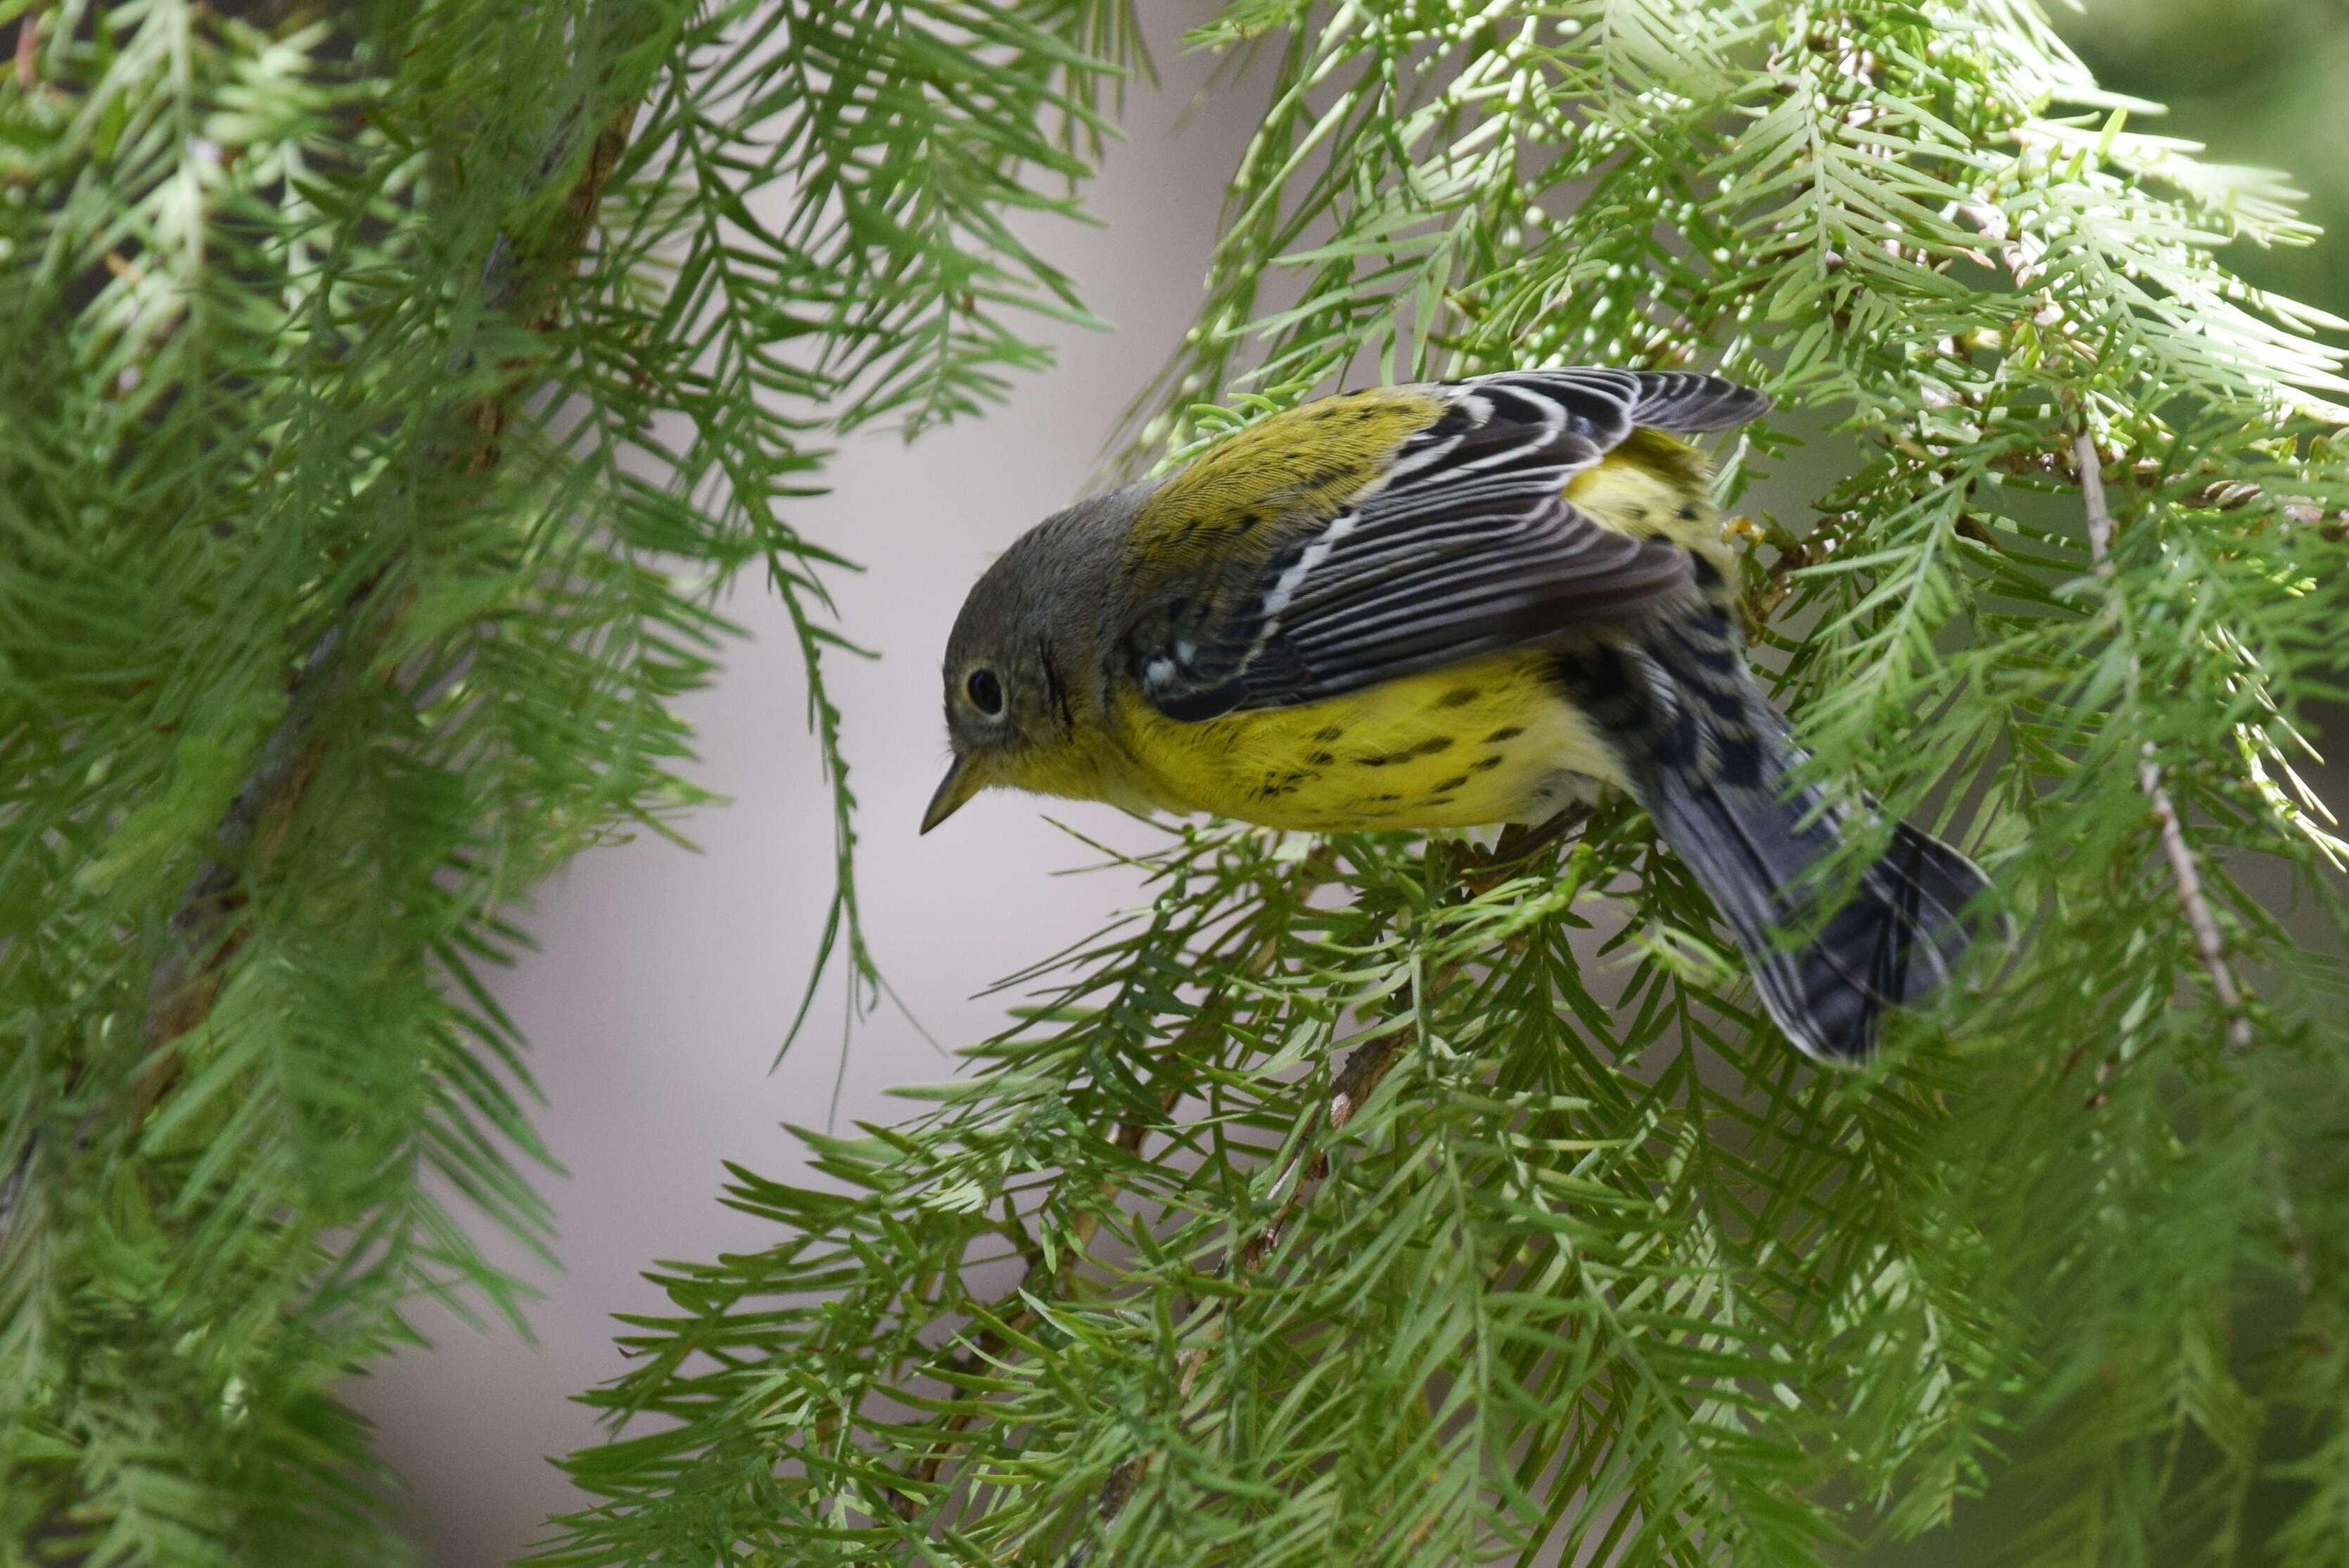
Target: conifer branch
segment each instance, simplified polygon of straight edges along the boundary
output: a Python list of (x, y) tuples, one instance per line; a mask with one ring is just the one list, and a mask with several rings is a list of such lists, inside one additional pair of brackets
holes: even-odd
[[(133, 1126), (145, 1122), (182, 1071), (175, 1043), (203, 1022), (217, 1001), (250, 931), (239, 922), (256, 880), (265, 876), (326, 758), (316, 718), (396, 632), (414, 596), (403, 584), (386, 596), (385, 584), (399, 583), (397, 553), (346, 600), (341, 617), (313, 642), (286, 686), (285, 714), (261, 746), (259, 758), (211, 834), (214, 851), (198, 869), (165, 924), (171, 945), (151, 972), (141, 1033), (147, 1057), (131, 1079), (122, 1113)], [(484, 267), (484, 296), (494, 307), (511, 308), (533, 333), (554, 328), (559, 284), (573, 268), (592, 230), (597, 205), (623, 155), (638, 105), (630, 101), (603, 125), (546, 232), (509, 246), (502, 240)], [(514, 408), (534, 384), (533, 366), (527, 359), (515, 362), (497, 392), (449, 408), (443, 418), (475, 436), (439, 454), (443, 469), (477, 477), (495, 468)], [(0, 1191), (0, 1262), (13, 1249), (12, 1230), (36, 1154), (36, 1139), (27, 1136)], [(38, 14), (26, 18), (18, 37), (18, 71), (26, 69)], [(105, 1108), (94, 1106), (83, 1118), (75, 1141), (86, 1145)], [(569, 150), (552, 148), (543, 166), (552, 173)]]
[[(1114, 1202), (1119, 1189), (1112, 1181), (1095, 1181), (1089, 1202), (1070, 1222), (1068, 1243), (1054, 1264), (1032, 1240), (1020, 1244), (1026, 1266), (1019, 1284), (994, 1302), (985, 1315), (987, 1324), (966, 1347), (940, 1359), (950, 1371), (967, 1376), (1006, 1348), (1009, 1335), (1024, 1332), (1036, 1322), (1035, 1300), (1060, 1300), (1071, 1287), (1098, 1232), (1102, 1207)], [(1231, 978), (1203, 1001), (1195, 1016), (1168, 1045), (1170, 1060), (1187, 1061), (1206, 1049), (1227, 1025), (1233, 985), (1260, 983), (1280, 952), (1280, 933), (1264, 934)], [(934, 1481), (954, 1449), (952, 1440), (977, 1418), (959, 1411), (947, 1418), (941, 1433), (950, 1440), (936, 1445), (906, 1470), (908, 1479), (926, 1484)], [(1326, 853), (1315, 852), (1289, 879), (1291, 896), (1303, 898), (1327, 877), (1330, 868)], [(1127, 1157), (1140, 1153), (1151, 1129), (1139, 1121), (1123, 1121), (1112, 1135), (1112, 1146)], [(917, 1495), (911, 1491), (895, 1492), (890, 1501), (900, 1518), (910, 1521), (920, 1511)], [(1073, 1174), (1058, 1180), (1041, 1204), (1047, 1213), (1067, 1198), (1077, 1178)], [(1161, 1115), (1170, 1112), (1182, 1097), (1180, 1088), (1166, 1091), (1160, 1102)]]
[[(143, 1033), (151, 1056), (133, 1101), (134, 1119), (150, 1109), (176, 1069), (164, 1054), (174, 1041), (202, 1022), (218, 997), (245, 933), (233, 923), (249, 900), (251, 883), (264, 874), (324, 758), (314, 730), (315, 716), (393, 634), (408, 606), (403, 592), (381, 603), (384, 584), (398, 583), (396, 555), (344, 604), (342, 620), (320, 634), (289, 683), (286, 715), (263, 746), (261, 758), (212, 835), (219, 851), (199, 869), (169, 923), (173, 946), (154, 970)], [(592, 228), (597, 205), (622, 156), (637, 108), (633, 101), (614, 113), (601, 128), (547, 234), (498, 246), (485, 267), (485, 294), (492, 303), (508, 305), (533, 333), (553, 329), (557, 284), (574, 264)], [(496, 467), (515, 406), (535, 382), (531, 364), (517, 362), (498, 392), (450, 408), (447, 418), (476, 438), (443, 451), (438, 460), (448, 469), (476, 477)], [(566, 150), (550, 150), (545, 166), (559, 167)]]
[[(763, 562), (795, 620), (833, 785), (851, 969), (870, 979), (855, 926), (836, 722), (813, 660), (843, 640), (822, 621), (823, 552), (785, 519), (823, 459), (811, 433), (895, 409), (917, 424), (978, 409), (1048, 352), (1010, 325), (1023, 314), (1082, 318), (1071, 289), (1007, 216), (1077, 208), (1036, 175), (1083, 176), (1106, 81), (1136, 47), (1123, 0), (823, 7), (663, 0), (254, 13), (169, 0), (92, 8), (77, 29), (32, 6), (1, 69), (0, 253), (38, 263), (0, 269), (11, 571), (0, 573), (0, 654), (13, 710), (0, 724), (0, 1528), (32, 1562), (391, 1561), (397, 1551), (365, 1432), (331, 1391), (399, 1334), (399, 1305), (419, 1290), (515, 1315), (518, 1285), (470, 1233), (480, 1221), (544, 1251), (523, 1039), (477, 971), (512, 950), (508, 901), (576, 850), (696, 803), (675, 696), (708, 681), (730, 634), (715, 595), (746, 564)], [(745, 185), (799, 193), (802, 206), (767, 224), (739, 200)]]
[[(987, 1324), (961, 1347), (943, 1355), (927, 1372), (970, 1376), (1007, 1347), (1009, 1335), (1028, 1330), (1036, 1321), (1035, 1299), (1059, 1300), (1082, 1263), (1100, 1225), (1098, 1208), (1089, 1207), (1071, 1219), (1068, 1244), (1055, 1266), (1028, 1237), (1019, 1243), (1026, 1266), (1018, 1285), (992, 1303), (986, 1314)], [(926, 1486), (934, 1481), (957, 1448), (957, 1439), (977, 1418), (973, 1412), (956, 1412), (943, 1422), (938, 1441), (903, 1471), (908, 1480)], [(1113, 1147), (1130, 1157), (1140, 1152), (1149, 1130), (1142, 1122), (1120, 1123), (1111, 1140)], [(900, 1519), (911, 1522), (920, 1511), (919, 1493), (912, 1489), (892, 1491), (889, 1504)], [(1117, 1190), (1105, 1183), (1096, 1186), (1095, 1203), (1113, 1202)], [(1072, 1178), (1063, 1178), (1046, 1198), (1047, 1208), (1060, 1200)], [(1175, 1098), (1170, 1095), (1162, 1104), (1162, 1110), (1171, 1110)], [(1216, 1013), (1213, 1006), (1202, 1013), (1203, 1019)]]
[[(1264, 1266), (1305, 1199), (1308, 1183), (1324, 1179), (1328, 1170), (1328, 1140), (1343, 1131), (1418, 1037), (1415, 1026), (1392, 1027), (1353, 1049), (1324, 1095), (1310, 1101), (1283, 1143), (1291, 1150), (1270, 1184), (1278, 1200), (1274, 1217), (1257, 1229), (1218, 1271), (1218, 1277), (1246, 1277)], [(1461, 887), (1471, 894), (1486, 890), (1495, 878), (1588, 817), (1588, 807), (1570, 806), (1532, 830), (1513, 829), (1491, 852), (1464, 866), (1442, 854), (1431, 857), (1439, 883), (1464, 871)], [(1184, 1352), (1175, 1390), (1175, 1413), (1179, 1416), (1218, 1337), (1234, 1298), (1226, 1295), (1211, 1303), (1192, 1334), (1203, 1341)], [(1112, 1524), (1138, 1489), (1155, 1455), (1146, 1450), (1114, 1466), (1102, 1488), (1095, 1512), (1104, 1529)], [(1092, 1543), (1081, 1542), (1070, 1553), (1066, 1568), (1083, 1568)], [(1415, 1010), (1416, 986), (1406, 985), (1400, 995), (1401, 1011)], [(1438, 992), (1453, 981), (1452, 969), (1439, 970), (1429, 984)]]
[[(1272, 1191), (1281, 1196), (1274, 1217), (1256, 1231), (1218, 1272), (1218, 1277), (1248, 1275), (1263, 1266), (1279, 1243), (1282, 1233), (1304, 1200), (1307, 1182), (1319, 1180), (1328, 1168), (1325, 1139), (1340, 1132), (1376, 1090), (1414, 1037), (1409, 1029), (1394, 1029), (1352, 1050), (1327, 1094), (1310, 1103), (1287, 1140), (1292, 1152), (1272, 1181)], [(1191, 1332), (1200, 1342), (1183, 1352), (1174, 1397), (1176, 1415), (1188, 1398), (1221, 1332), (1233, 1298), (1224, 1295), (1209, 1305)], [(1155, 1455), (1146, 1450), (1114, 1466), (1102, 1490), (1096, 1511), (1104, 1531), (1113, 1523), (1140, 1486)], [(1081, 1542), (1068, 1554), (1067, 1568), (1082, 1568), (1090, 1554), (1091, 1542)]]
[[(1217, 1277), (1247, 1277), (1265, 1266), (1305, 1199), (1309, 1183), (1324, 1180), (1329, 1171), (1329, 1140), (1344, 1130), (1419, 1037), (1415, 1024), (1392, 1027), (1350, 1051), (1325, 1093), (1309, 1101), (1283, 1140), (1289, 1151), (1269, 1185), (1278, 1200), (1273, 1218), (1259, 1226), (1217, 1271)], [(1430, 880), (1439, 886), (1456, 878), (1460, 890), (1472, 897), (1489, 890), (1536, 852), (1589, 819), (1589, 807), (1577, 803), (1531, 828), (1513, 826), (1491, 850), (1461, 856), (1439, 851), (1429, 857)], [(1174, 1395), (1174, 1413), (1178, 1418), (1223, 1331), (1234, 1297), (1226, 1295), (1212, 1302), (1189, 1331), (1199, 1342), (1182, 1352)], [(1144, 1450), (1114, 1466), (1100, 1494), (1095, 1512), (1104, 1531), (1112, 1524), (1136, 1492), (1156, 1455)], [(1393, 1019), (1416, 1010), (1417, 985), (1404, 985)], [(1083, 1568), (1092, 1543), (1080, 1542), (1067, 1557), (1066, 1568)], [(1447, 965), (1430, 977), (1430, 988), (1440, 992), (1455, 978), (1455, 968)]]
[[(2237, 978), (2226, 954), (2225, 941), (2206, 896), (2197, 858), (2186, 841), (2179, 816), (2165, 783), (2153, 741), (2142, 741), (2136, 774), (2139, 789), (2148, 801), (2199, 960), (2208, 975), (2225, 1019), (2225, 1037), (2231, 1049), (2248, 1049), (2253, 1042), (2253, 1032)], [(2100, 459), (2092, 436), (2084, 429), (2075, 437), (2074, 450), (2085, 511), (2090, 554), (2095, 575), (2110, 593), (2117, 591), (2111, 549), (2116, 524), (2106, 501)], [(2133, 682), (2141, 670), (2135, 650), (2128, 655)]]

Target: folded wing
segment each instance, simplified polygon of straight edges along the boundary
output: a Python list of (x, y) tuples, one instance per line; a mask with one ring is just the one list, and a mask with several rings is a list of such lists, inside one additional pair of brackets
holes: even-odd
[[(1632, 538), (1599, 524), (1562, 498), (1565, 484), (1642, 426), (1686, 435), (1726, 428), (1755, 417), (1768, 406), (1764, 395), (1707, 375), (1580, 368), (1503, 373), (1425, 388), (1432, 414), (1326, 516), (1291, 519), (1269, 557), (1240, 561), (1209, 591), (1173, 599), (1134, 628), (1128, 642), (1135, 676), (1154, 707), (1178, 720), (1311, 702), (1469, 657), (1544, 641), (1577, 626), (1634, 614), (1690, 585), (1692, 569), (1687, 552), (1665, 542)], [(1143, 526), (1168, 531), (1199, 521), (1144, 516)]]

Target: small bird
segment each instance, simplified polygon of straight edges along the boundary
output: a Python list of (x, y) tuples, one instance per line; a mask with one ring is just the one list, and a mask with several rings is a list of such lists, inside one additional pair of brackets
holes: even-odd
[(1738, 427), (1767, 410), (1764, 395), (1710, 375), (1584, 367), (1519, 371), (1334, 395), (1262, 419), (1164, 480), (1084, 500), (1032, 529), (983, 574), (960, 610), (943, 664), (952, 761), (923, 819), (925, 833), (992, 786), (1309, 830), (1406, 830), (1551, 822), (1608, 784), (1630, 792), (1714, 902), (1745, 954), (1768, 1012), (1795, 1045), (1816, 1059), (1850, 1062), (1872, 1050), (1886, 1009), (1915, 1001), (1949, 976), (1974, 930), (1966, 911), (1987, 881), (1962, 853), (1906, 823), (1831, 911), (1816, 872), (1858, 821), (1791, 775), (1805, 756), (1748, 669), (1734, 613), (1735, 564), (1703, 456), (1682, 438)]

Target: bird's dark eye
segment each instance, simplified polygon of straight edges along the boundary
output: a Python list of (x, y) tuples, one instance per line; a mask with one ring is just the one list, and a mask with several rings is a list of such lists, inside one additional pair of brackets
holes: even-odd
[(992, 670), (980, 668), (971, 672), (966, 681), (966, 690), (971, 703), (983, 715), (992, 717), (1001, 714), (1004, 707), (1004, 695), (1000, 681)]

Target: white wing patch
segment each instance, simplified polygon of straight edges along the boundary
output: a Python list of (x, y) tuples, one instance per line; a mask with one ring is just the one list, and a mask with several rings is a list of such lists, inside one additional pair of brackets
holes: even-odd
[(1324, 530), (1281, 574), (1266, 594), (1263, 623), (1239, 664), (1243, 670), (1254, 663), (1279, 631), (1282, 614), (1312, 573), (1360, 523), (1361, 512), (1351, 507), (1337, 514)]
[(1358, 525), (1361, 513), (1350, 508), (1339, 513), (1266, 593), (1264, 610), (1268, 624), (1265, 634), (1257, 639), (1258, 646), (1277, 631), (1278, 619), (1311, 573)]

